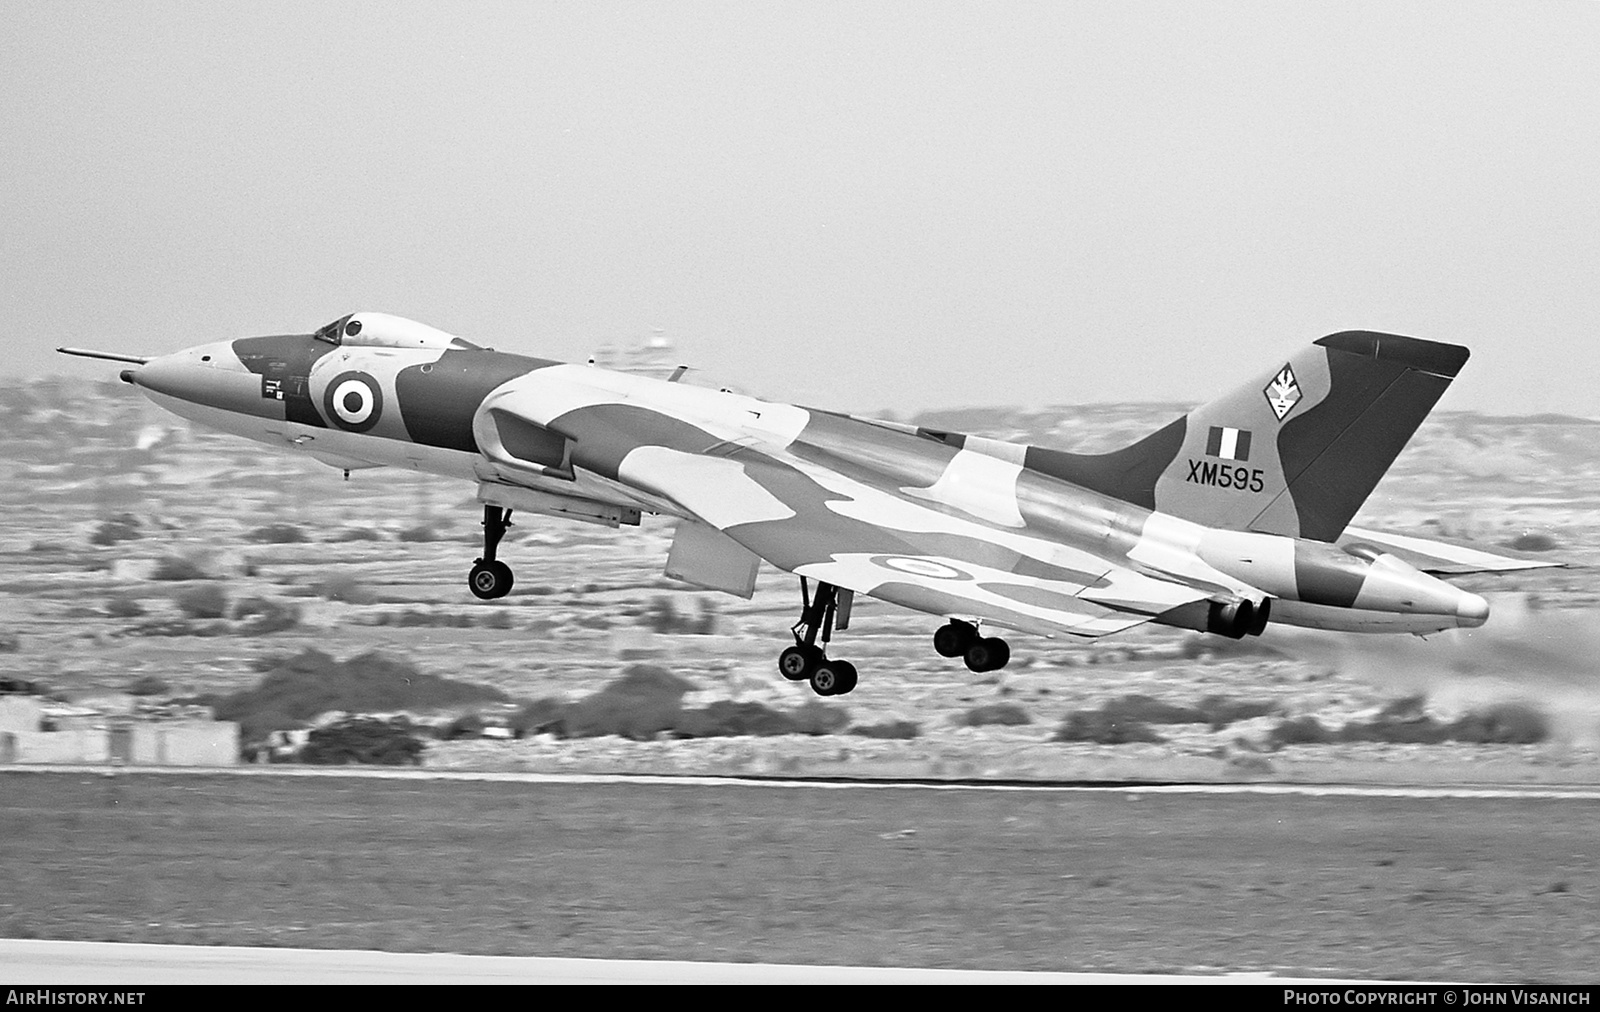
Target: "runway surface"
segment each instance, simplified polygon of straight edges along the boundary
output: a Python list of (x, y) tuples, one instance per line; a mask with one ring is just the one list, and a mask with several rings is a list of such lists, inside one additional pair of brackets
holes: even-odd
[(870, 779), (554, 773), (454, 770), (367, 766), (304, 766), (290, 765), (203, 767), (16, 764), (0, 767), (0, 773), (74, 773), (106, 776), (139, 775), (170, 776), (241, 776), (372, 779), (566, 785), (621, 785), (719, 787), (766, 787), (775, 789), (997, 791), (1126, 792), (1157, 795), (1268, 795), (1321, 797), (1600, 800), (1600, 785), (1585, 786), (1387, 785), (1328, 783), (1132, 783), (1110, 782), (1080, 783), (1001, 781), (919, 781), (900, 779)]
[(741, 963), (482, 956), (445, 953), (412, 954), (361, 950), (219, 947), (0, 939), (0, 987), (80, 985), (118, 987), (183, 984), (950, 984), (1217, 984), (1258, 983), (1280, 985), (1296, 981), (1262, 975), (1185, 976), (1180, 975), (1023, 972)]
[[(1600, 829), (1600, 789), (1282, 784), (949, 784), (332, 769), (113, 773), (102, 766), (0, 778), (0, 937), (123, 944), (101, 949), (4, 949), (0, 975), (19, 984), (194, 980), (278, 980), (822, 981), (958, 979), (930, 968), (984, 968), (960, 979), (1066, 981), (1204, 979), (1476, 980), (1562, 980), (1590, 971), (1600, 898), (1593, 838)], [(395, 956), (432, 949), (486, 956)], [(30, 950), (46, 962), (18, 962)]]

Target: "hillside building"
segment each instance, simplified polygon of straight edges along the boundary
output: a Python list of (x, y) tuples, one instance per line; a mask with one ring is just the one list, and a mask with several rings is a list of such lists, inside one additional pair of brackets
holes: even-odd
[(100, 763), (123, 765), (228, 766), (238, 764), (241, 734), (238, 723), (199, 719), (187, 715), (178, 719), (149, 719), (130, 713), (111, 714), (89, 707), (65, 705), (34, 695), (0, 694), (0, 764), (67, 764)]

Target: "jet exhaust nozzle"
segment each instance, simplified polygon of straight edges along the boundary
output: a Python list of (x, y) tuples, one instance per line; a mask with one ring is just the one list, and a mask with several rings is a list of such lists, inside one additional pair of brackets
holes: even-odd
[(1238, 599), (1225, 602), (1212, 602), (1208, 611), (1206, 631), (1234, 639), (1241, 639), (1250, 632), (1255, 623), (1255, 607), (1249, 600)]

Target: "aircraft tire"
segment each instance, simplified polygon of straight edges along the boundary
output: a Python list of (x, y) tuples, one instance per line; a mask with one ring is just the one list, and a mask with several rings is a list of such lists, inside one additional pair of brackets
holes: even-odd
[(975, 640), (974, 630), (971, 626), (962, 622), (952, 621), (935, 631), (933, 638), (934, 650), (940, 655), (947, 658), (961, 657)]
[(1003, 639), (996, 637), (984, 640), (990, 646), (991, 656), (991, 667), (987, 670), (997, 670), (1002, 669), (1008, 665), (1010, 658), (1009, 644)]
[(833, 695), (843, 695), (849, 693), (856, 687), (858, 680), (858, 673), (854, 664), (847, 661), (831, 661), (830, 665), (835, 668), (839, 676), (839, 680), (834, 690)]
[(780, 673), (787, 679), (794, 681), (807, 680), (810, 676), (812, 671), (822, 659), (821, 652), (812, 647), (797, 645), (785, 649), (780, 655), (777, 666)]
[(978, 673), (996, 670), (1004, 667), (1009, 661), (1010, 654), (1008, 645), (1004, 639), (989, 637), (975, 640), (965, 652), (964, 661), (969, 670)]
[(841, 693), (841, 686), (845, 684), (845, 669), (841, 663), (824, 660), (812, 669), (809, 679), (813, 691), (819, 696), (831, 696)]
[(491, 563), (477, 562), (469, 573), (468, 585), (471, 592), (480, 599), (487, 600), (500, 598), (508, 594), (514, 582), (514, 578), (509, 566), (497, 560)]

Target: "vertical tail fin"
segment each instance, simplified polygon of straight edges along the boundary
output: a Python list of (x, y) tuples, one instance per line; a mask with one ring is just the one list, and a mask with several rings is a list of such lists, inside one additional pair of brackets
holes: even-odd
[(1026, 467), (1150, 508), (1215, 527), (1303, 537), (1330, 542), (1338, 537), (1470, 355), (1465, 347), (1376, 332), (1350, 331), (1330, 335), (1240, 387), (1127, 448), (1107, 454), (1087, 455), (1028, 447)]

